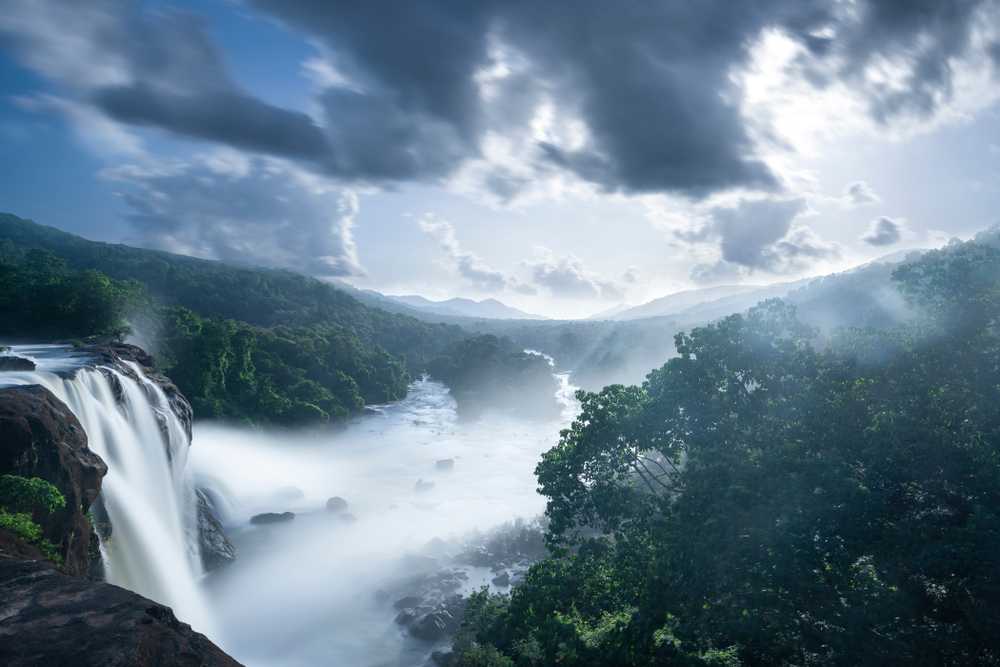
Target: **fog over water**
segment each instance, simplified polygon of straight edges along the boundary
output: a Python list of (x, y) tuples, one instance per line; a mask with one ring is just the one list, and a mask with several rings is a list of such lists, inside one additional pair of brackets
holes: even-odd
[[(474, 421), (458, 420), (454, 402), (444, 385), (425, 379), (415, 382), (406, 400), (371, 409), (339, 430), (315, 432), (260, 431), (208, 423), (196, 424), (189, 465), (197, 486), (208, 490), (240, 555), (234, 563), (208, 576), (204, 583), (220, 646), (248, 665), (420, 665), (435, 646), (410, 640), (394, 621), (393, 586), (408, 575), (449, 565), (445, 554), (476, 533), (516, 519), (537, 517), (544, 509), (544, 500), (537, 494), (534, 470), (541, 454), (556, 443), (559, 430), (569, 424), (577, 408), (568, 376), (560, 373), (558, 398), (563, 407), (561, 418), (544, 422), (525, 420), (513, 415), (488, 414)], [(268, 525), (251, 525), (250, 518), (259, 512), (295, 512), (293, 521)], [(492, 575), (487, 568), (467, 568), (466, 591), (488, 583)], [(352, 518), (326, 511), (326, 500), (335, 495), (347, 500)], [(452, 469), (441, 469), (436, 462), (453, 458)]]

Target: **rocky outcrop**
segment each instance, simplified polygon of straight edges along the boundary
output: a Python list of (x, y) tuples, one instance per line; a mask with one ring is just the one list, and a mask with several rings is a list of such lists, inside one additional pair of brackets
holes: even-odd
[(236, 559), (236, 548), (228, 539), (219, 520), (216, 516), (211, 498), (205, 490), (199, 489), (195, 492), (197, 496), (197, 509), (198, 529), (202, 564), (205, 571), (211, 571), (228, 564)]
[[(133, 370), (126, 362), (134, 363), (140, 366), (146, 378), (158, 385), (166, 397), (172, 410), (184, 426), (189, 440), (192, 438), (193, 411), (189, 402), (171, 380), (156, 371), (153, 356), (137, 346), (123, 343), (110, 342), (103, 344), (83, 346), (81, 351), (94, 357), (97, 363), (112, 366), (125, 375), (137, 379)], [(120, 400), (120, 389), (117, 385), (117, 378), (109, 376)]]
[(250, 519), (250, 523), (256, 525), (262, 525), (280, 523), (285, 523), (294, 520), (295, 516), (293, 512), (272, 513), (268, 512), (255, 515)]
[(100, 457), (88, 448), (86, 434), (73, 413), (47, 389), (34, 385), (0, 389), (0, 472), (44, 479), (55, 485), (66, 498), (66, 507), (51, 514), (40, 513), (33, 517), (42, 527), (46, 538), (58, 546), (63, 557), (65, 572), (84, 576), (89, 570), (93, 553), (92, 541), (97, 542), (87, 512), (98, 496), (107, 467)]
[(204, 636), (176, 618), (169, 608), (113, 585), (68, 576), (39, 561), (0, 559), (0, 662), (8, 667), (48, 666), (99, 667), (238, 667), (239, 663), (225, 653)]
[(8, 355), (0, 355), (0, 371), (33, 371), (36, 367), (35, 363), (29, 359), (21, 357)]

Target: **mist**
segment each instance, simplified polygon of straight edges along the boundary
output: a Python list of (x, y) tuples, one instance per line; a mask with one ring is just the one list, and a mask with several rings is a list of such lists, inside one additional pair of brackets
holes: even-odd
[[(394, 619), (400, 611), (392, 603), (444, 577), (454, 593), (467, 593), (489, 583), (498, 574), (485, 565), (473, 565), (459, 556), (479, 544), (490, 531), (518, 517), (529, 520), (545, 510), (532, 473), (541, 453), (550, 447), (576, 410), (572, 386), (562, 374), (556, 376), (562, 414), (548, 420), (522, 419), (508, 413), (486, 412), (475, 419), (459, 418), (455, 402), (444, 385), (425, 379), (412, 383), (408, 398), (395, 404), (371, 408), (338, 430), (254, 430), (215, 423), (198, 423), (195, 428), (190, 464), (195, 485), (207, 492), (239, 554), (235, 562), (206, 577), (208, 605), (219, 626), (218, 644), (247, 665), (391, 665), (418, 664), (439, 644), (413, 641)], [(251, 524), (255, 514), (293, 512), (294, 519), (272, 524)], [(346, 500), (346, 508), (335, 513), (326, 508), (332, 496)]]

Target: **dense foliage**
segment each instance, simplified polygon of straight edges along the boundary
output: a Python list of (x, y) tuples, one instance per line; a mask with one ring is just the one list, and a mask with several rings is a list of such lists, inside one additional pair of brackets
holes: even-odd
[(410, 376), (401, 362), (377, 346), (364, 346), (355, 334), (337, 325), (302, 327), (255, 327), (242, 322), (201, 317), (184, 307), (162, 309), (159, 325), (160, 366), (191, 400), (196, 414), (203, 418), (223, 418), (270, 422), (285, 425), (322, 422), (346, 416), (368, 404), (389, 402), (405, 396)]
[(448, 385), (458, 404), (460, 412), (473, 415), (486, 409), (513, 410), (522, 415), (547, 416), (559, 412), (555, 396), (558, 387), (548, 361), (543, 356), (526, 352), (508, 339), (489, 335), (480, 335), (461, 340), (448, 347), (441, 356), (431, 361), (428, 367), (430, 374)]
[(66, 499), (54, 485), (38, 477), (27, 478), (15, 475), (5, 474), (0, 477), (0, 529), (5, 529), (27, 542), (36, 545), (46, 557), (58, 563), (62, 560), (57, 547), (43, 537), (42, 527), (36, 519), (42, 518), (65, 507)]
[[(515, 393), (512, 383), (524, 380), (524, 397), (553, 382), (545, 362), (514, 349), (510, 340), (492, 338), (461, 342), (469, 335), (458, 326), (425, 322), (409, 316), (368, 307), (327, 283), (286, 271), (242, 267), (125, 246), (93, 242), (12, 216), (0, 214), (0, 335), (33, 338), (83, 338), (93, 336), (119, 336), (127, 331), (126, 318), (131, 322), (141, 344), (155, 352), (159, 364), (192, 402), (196, 416), (287, 425), (325, 422), (347, 416), (367, 404), (388, 402), (404, 397), (411, 377), (427, 371), (454, 387), (458, 401), (474, 404), (478, 383), (489, 383), (505, 397)], [(537, 405), (551, 404), (553, 389)]]
[(126, 318), (129, 312), (141, 304), (145, 297), (142, 287), (136, 282), (114, 280), (96, 270), (71, 270), (62, 259), (46, 251), (34, 249), (25, 253), (21, 261), (14, 263), (0, 258), (0, 335), (15, 337), (45, 336), (58, 337), (77, 337), (87, 335), (120, 335), (127, 330)]
[(919, 316), (907, 324), (882, 329), (846, 330), (816, 346), (815, 331), (798, 321), (794, 308), (777, 300), (676, 337), (678, 354), (638, 387), (613, 386), (581, 396), (582, 413), (537, 467), (540, 489), (548, 500), (550, 558), (537, 564), (510, 596), (474, 596), (451, 665), (764, 665), (997, 664), (1000, 660), (1000, 292), (1000, 250), (972, 243), (931, 253), (894, 271), (894, 281)]

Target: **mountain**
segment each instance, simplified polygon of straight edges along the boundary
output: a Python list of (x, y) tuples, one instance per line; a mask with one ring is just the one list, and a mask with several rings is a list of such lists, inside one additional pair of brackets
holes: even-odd
[(638, 306), (628, 308), (615, 313), (606, 311), (598, 316), (594, 316), (589, 319), (602, 319), (629, 320), (672, 315), (699, 304), (752, 291), (760, 286), (746, 285), (724, 285), (713, 287), (687, 290), (667, 295)]
[(463, 298), (455, 298), (439, 301), (434, 301), (418, 295), (381, 295), (386, 299), (394, 301), (416, 309), (442, 315), (477, 318), (496, 319), (528, 319), (539, 320), (548, 319), (543, 316), (531, 314), (509, 306), (495, 299), (490, 298), (479, 301)]

